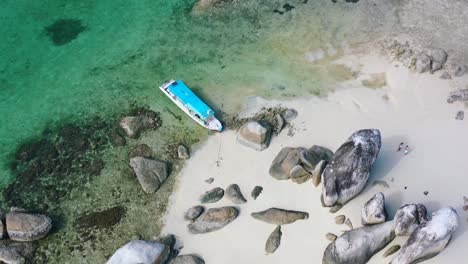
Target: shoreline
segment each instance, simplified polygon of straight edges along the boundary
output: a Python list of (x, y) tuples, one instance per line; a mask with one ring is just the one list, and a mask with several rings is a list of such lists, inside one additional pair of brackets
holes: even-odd
[[(352, 55), (339, 60), (361, 68), (361, 74), (357, 80), (341, 84), (341, 88), (324, 98), (295, 99), (286, 101), (270, 101), (259, 98), (250, 98), (243, 113), (247, 116), (258, 111), (260, 107), (280, 106), (295, 108), (300, 114), (293, 122), (292, 129), (295, 133), (291, 138), (285, 130), (277, 137), (273, 137), (269, 148), (259, 153), (236, 143), (234, 131), (227, 131), (208, 139), (192, 156), (181, 171), (176, 188), (170, 199), (170, 203), (162, 233), (174, 233), (184, 246), (180, 254), (198, 253), (208, 263), (283, 263), (288, 260), (300, 263), (305, 259), (319, 262), (328, 242), (325, 238), (326, 232), (340, 234), (344, 227), (333, 224), (334, 215), (344, 214), (351, 219), (354, 226), (360, 226), (360, 214), (362, 205), (377, 192), (382, 191), (386, 197), (386, 206), (390, 220), (398, 208), (406, 203), (422, 203), (432, 212), (449, 205), (457, 209), (460, 217), (460, 225), (451, 244), (443, 253), (424, 263), (437, 263), (463, 260), (463, 249), (468, 243), (460, 238), (467, 228), (466, 215), (462, 208), (465, 181), (463, 174), (468, 168), (463, 159), (463, 151), (468, 143), (461, 140), (468, 131), (468, 124), (454, 118), (456, 111), (465, 108), (460, 104), (446, 104), (446, 98), (453, 89), (450, 81), (442, 80), (436, 75), (413, 73), (403, 67), (396, 67), (380, 55), (364, 56)], [(352, 132), (362, 128), (378, 128), (382, 131), (383, 145), (365, 190), (336, 214), (329, 214), (327, 208), (322, 208), (319, 199), (321, 187), (314, 188), (310, 182), (298, 185), (289, 181), (276, 181), (268, 175), (268, 169), (272, 160), (282, 147), (309, 147), (319, 145), (335, 150)], [(183, 220), (183, 213), (189, 208), (198, 204), (198, 196), (215, 187), (225, 188), (232, 183), (238, 184), (248, 202), (238, 206), (241, 215), (231, 224), (219, 231), (201, 235), (190, 235), (185, 226), (189, 223)], [(273, 207), (309, 212), (311, 218), (284, 227), (280, 248), (272, 255), (266, 256), (263, 249), (265, 241), (274, 226), (260, 223), (249, 216), (251, 212), (264, 210)], [(387, 85), (380, 89), (363, 88), (360, 82), (371, 74), (385, 72)], [(254, 201), (250, 196), (250, 192), (256, 184), (264, 187), (263, 193)], [(395, 151), (400, 142), (408, 143), (411, 149), (407, 156)], [(233, 205), (225, 198), (214, 204), (207, 204), (206, 208)], [(378, 252), (369, 263), (388, 263), (391, 257), (383, 259)], [(393, 245), (403, 243), (407, 238), (399, 237), (387, 246), (382, 252)], [(218, 148), (222, 159), (218, 168), (214, 161)], [(372, 185), (377, 181), (386, 181), (390, 188)], [(441, 167), (440, 161), (451, 160), (448, 168)], [(204, 182), (210, 176), (216, 179), (211, 185)], [(226, 245), (226, 241), (240, 246), (234, 248)], [(439, 187), (444, 180), (444, 188)]]

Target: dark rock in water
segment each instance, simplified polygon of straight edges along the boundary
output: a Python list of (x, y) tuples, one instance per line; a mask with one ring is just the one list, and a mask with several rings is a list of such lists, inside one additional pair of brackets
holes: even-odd
[(192, 223), (188, 225), (188, 229), (190, 233), (195, 234), (199, 234), (211, 232), (216, 231), (224, 227), (236, 219), (239, 213), (235, 207), (222, 207), (220, 208), (212, 208), (206, 211), (203, 215), (199, 217)]
[(278, 180), (286, 180), (290, 178), (290, 172), (292, 168), (300, 163), (300, 154), (303, 148), (294, 148), (286, 147), (281, 150), (272, 162), (269, 170), (269, 174), (274, 178)]
[(113, 227), (119, 223), (125, 217), (126, 213), (126, 208), (122, 206), (115, 206), (104, 210), (97, 211), (80, 216), (74, 221), (74, 226), (84, 229), (92, 228), (93, 229), (108, 229)]
[(185, 214), (184, 215), (184, 219), (192, 221), (199, 217), (204, 211), (204, 207), (202, 206), (194, 206), (187, 210)]
[(369, 225), (373, 224), (382, 223), (386, 221), (385, 203), (385, 199), (384, 194), (380, 192), (380, 193), (375, 194), (368, 202), (366, 202), (362, 210), (361, 220), (363, 225)]
[(168, 170), (168, 166), (166, 162), (158, 160), (149, 159), (141, 157), (135, 157), (130, 159), (130, 165), (135, 173), (137, 177), (140, 184), (145, 192), (149, 194), (156, 192), (164, 182), (167, 178), (169, 173)]
[(395, 253), (399, 250), (400, 250), (401, 246), (399, 245), (394, 245), (384, 252), (383, 256), (384, 258), (389, 256)]
[(399, 208), (395, 214), (394, 221), (395, 234), (398, 236), (407, 236), (411, 234), (419, 225), (426, 221), (426, 209), (424, 205), (418, 204), (419, 205), (413, 204), (408, 204)]
[(455, 90), (457, 91), (450, 92), (449, 96), (447, 100), (448, 103), (452, 103), (458, 101), (462, 101), (460, 102), (467, 101), (468, 99), (468, 89), (462, 89), (458, 90)]
[(141, 132), (151, 129), (153, 130), (159, 128), (162, 123), (158, 113), (148, 109), (142, 108), (135, 111), (134, 116), (129, 116), (122, 118), (119, 124), (120, 126), (125, 132), (129, 138), (138, 138)]
[(64, 153), (75, 151), (83, 153), (91, 147), (88, 140), (88, 136), (85, 131), (82, 130), (79, 126), (72, 124), (66, 124), (59, 130), (58, 135), (61, 139), (58, 145), (59, 152)]
[(345, 232), (334, 241), (328, 245), (324, 253), (322, 264), (366, 264), (371, 257), (390, 243), (394, 239), (395, 235), (393, 231), (393, 222), (386, 222), (384, 223), (370, 226), (366, 226), (348, 231)]
[(88, 28), (82, 24), (81, 20), (75, 19), (61, 19), (56, 21), (52, 24), (46, 27), (45, 28), (46, 33), (56, 46), (64, 45), (70, 42), (78, 37), (78, 35)]
[(188, 148), (183, 145), (179, 145), (177, 149), (177, 154), (179, 159), (184, 160), (186, 160), (190, 158), (190, 154), (189, 153)]
[(250, 121), (243, 125), (240, 129), (237, 137), (237, 141), (241, 144), (259, 151), (266, 149), (269, 146), (272, 132), (271, 126), (265, 122)]
[(21, 212), (11, 212), (6, 214), (6, 230), (10, 239), (14, 241), (33, 241), (38, 240), (44, 238), (48, 234), (52, 227), (52, 223), (51, 219), (47, 216), (40, 214), (32, 214)]
[(273, 253), (277, 250), (281, 243), (282, 232), (281, 231), (281, 226), (277, 226), (270, 235), (267, 240), (265, 246), (265, 251), (267, 254), (271, 254)]
[(367, 182), (373, 165), (381, 148), (381, 138), (380, 131), (376, 129), (364, 129), (353, 133), (350, 137), (335, 153), (332, 160), (325, 169), (322, 175), (323, 180), (322, 195), (323, 204), (329, 208), (337, 204), (343, 205), (352, 199), (363, 190)]
[(136, 157), (151, 158), (152, 158), (153, 154), (153, 151), (148, 145), (144, 144), (140, 144), (136, 146), (129, 152), (129, 159)]
[(214, 203), (218, 201), (223, 198), (224, 194), (224, 190), (222, 188), (218, 187), (204, 193), (200, 198), (200, 202), (203, 203)]
[(259, 186), (255, 186), (251, 193), (252, 198), (255, 200), (256, 200), (258, 196), (262, 193), (263, 189), (263, 187)]
[(93, 159), (95, 160), (87, 161), (83, 162), (81, 168), (82, 166), (82, 172), (87, 174), (91, 176), (96, 176), (100, 175), (102, 170), (104, 169), (105, 165), (104, 161), (100, 159)]
[(205, 264), (205, 262), (204, 260), (197, 256), (193, 255), (189, 254), (191, 255), (180, 255), (173, 259), (169, 264)]
[(228, 199), (232, 202), (236, 204), (242, 204), (247, 202), (242, 193), (239, 186), (236, 184), (230, 184), (226, 189), (226, 195)]
[(295, 8), (295, 7), (291, 5), (288, 3), (287, 3), (283, 5), (283, 9), (284, 8), (286, 12), (290, 11)]
[(452, 77), (450, 73), (448, 72), (443, 72), (440, 77), (440, 79), (446, 80), (451, 79), (452, 79)]
[(448, 55), (447, 54), (443, 49), (438, 48), (436, 49), (431, 50), (430, 55), (432, 61), (431, 72), (432, 73), (441, 69), (443, 69), (442, 68), (447, 60)]
[(31, 160), (36, 157), (42, 157), (45, 159), (53, 159), (57, 158), (58, 154), (55, 146), (52, 141), (45, 139), (41, 139), (39, 140), (24, 144), (19, 147), (15, 154), (15, 158), (20, 161), (27, 161)]
[(110, 140), (112, 145), (116, 147), (125, 146), (126, 144), (126, 140), (124, 136), (116, 130), (114, 130), (110, 132)]
[(463, 120), (464, 118), (464, 111), (458, 111), (456, 114), (456, 115), (455, 119), (458, 120)]
[(251, 213), (251, 216), (255, 219), (271, 224), (279, 225), (283, 225), (292, 223), (298, 220), (304, 220), (309, 218), (309, 214), (305, 212), (288, 210), (276, 208), (271, 208), (264, 211)]
[(446, 248), (452, 238), (452, 236), (458, 226), (458, 214), (453, 208), (449, 207), (450, 208), (444, 208), (432, 214), (432, 219), (418, 226), (410, 236), (399, 252), (392, 261), (391, 264), (406, 264), (417, 263), (431, 258), (437, 255)]

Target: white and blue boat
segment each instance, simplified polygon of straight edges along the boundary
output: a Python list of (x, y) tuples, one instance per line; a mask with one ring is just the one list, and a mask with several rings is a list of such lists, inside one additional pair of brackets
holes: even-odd
[(215, 116), (215, 112), (207, 105), (189, 88), (185, 85), (183, 81), (179, 80), (171, 80), (160, 86), (161, 91), (167, 95), (172, 101), (188, 115), (199, 124), (204, 127), (216, 131), (220, 132), (224, 129), (221, 123)]

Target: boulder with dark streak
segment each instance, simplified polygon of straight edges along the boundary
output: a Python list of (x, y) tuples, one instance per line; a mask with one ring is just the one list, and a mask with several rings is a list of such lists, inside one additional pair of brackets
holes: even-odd
[(387, 222), (370, 226), (366, 226), (348, 231), (345, 232), (334, 241), (327, 246), (322, 260), (322, 264), (366, 264), (370, 258), (390, 243), (395, 237), (393, 229), (393, 222)]
[(381, 148), (381, 135), (379, 130), (375, 129), (363, 129), (352, 134), (348, 139), (334, 154), (332, 160), (325, 169), (322, 175), (323, 180), (322, 195), (323, 204), (328, 207), (345, 204), (361, 192), (364, 188), (370, 175), (371, 170)]
[(446, 248), (452, 238), (452, 236), (458, 226), (458, 215), (455, 209), (448, 207), (449, 208), (444, 208), (432, 214), (432, 218), (430, 220), (419, 225), (410, 236), (405, 244), (392, 261), (391, 264), (405, 264), (418, 263), (431, 258), (437, 255)]
[(411, 235), (416, 228), (421, 224), (427, 221), (426, 216), (427, 212), (425, 206), (421, 204), (406, 204), (398, 209), (393, 220), (395, 229), (395, 234), (398, 236), (406, 236)]

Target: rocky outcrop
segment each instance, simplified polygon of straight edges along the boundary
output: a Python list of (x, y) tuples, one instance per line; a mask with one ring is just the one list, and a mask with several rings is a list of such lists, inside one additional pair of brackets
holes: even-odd
[(216, 231), (224, 227), (236, 219), (239, 213), (235, 207), (222, 207), (220, 208), (212, 208), (206, 211), (203, 215), (199, 217), (192, 223), (188, 225), (188, 229), (190, 233), (195, 234), (199, 234), (211, 232)]
[(271, 126), (265, 122), (249, 121), (242, 126), (239, 130), (237, 137), (237, 141), (241, 144), (259, 151), (266, 149), (269, 145), (272, 132)]
[(376, 194), (367, 202), (366, 202), (362, 210), (361, 219), (363, 225), (368, 225), (382, 223), (386, 221), (385, 202), (385, 198), (383, 193), (380, 192)]
[(406, 264), (417, 263), (431, 258), (435, 256), (445, 249), (449, 243), (454, 233), (458, 226), (458, 215), (455, 209), (449, 207), (440, 210), (432, 214), (432, 219), (418, 226), (410, 236), (405, 244), (392, 261), (391, 264)]
[(199, 217), (204, 211), (204, 207), (202, 206), (194, 206), (187, 210), (184, 215), (184, 219), (188, 221), (192, 221)]
[(271, 224), (279, 225), (283, 225), (292, 223), (298, 220), (304, 220), (309, 218), (309, 214), (305, 212), (288, 210), (276, 208), (271, 208), (264, 211), (251, 213), (251, 216), (255, 219)]
[(398, 209), (395, 215), (393, 222), (394, 222), (395, 234), (398, 236), (407, 236), (411, 234), (418, 226), (426, 221), (426, 209), (424, 205), (418, 204), (419, 205), (413, 204), (407, 204)]
[(315, 145), (311, 147), (312, 148), (302, 150), (300, 154), (300, 159), (303, 167), (307, 169), (308, 171), (312, 172), (315, 168), (319, 162), (324, 161), (330, 162), (333, 156), (333, 152), (325, 147)]
[(290, 178), (290, 172), (292, 168), (300, 163), (300, 154), (303, 148), (295, 148), (285, 147), (280, 151), (273, 161), (271, 165), (269, 170), (269, 174), (274, 178), (278, 180), (286, 180)]
[(177, 149), (177, 154), (179, 159), (184, 160), (186, 160), (190, 158), (190, 154), (189, 153), (188, 148), (183, 145), (179, 145)]
[(207, 203), (214, 203), (218, 201), (223, 198), (224, 194), (224, 190), (222, 188), (218, 187), (215, 188), (210, 190), (206, 192), (202, 195), (200, 197), (200, 202), (204, 204)]
[(386, 222), (384, 223), (370, 226), (366, 226), (348, 231), (345, 232), (334, 241), (328, 245), (324, 253), (322, 264), (365, 264), (376, 253), (382, 249), (394, 239), (393, 224), (392, 222)]
[(142, 188), (146, 193), (150, 194), (156, 192), (168, 177), (168, 167), (167, 163), (163, 161), (150, 159), (141, 157), (135, 157), (130, 159), (130, 165), (135, 173)]
[(33, 241), (38, 240), (44, 238), (48, 234), (52, 227), (52, 221), (48, 216), (40, 214), (31, 214), (23, 212), (11, 212), (6, 214), (6, 229), (9, 236), (11, 240), (16, 241)]
[(205, 264), (205, 261), (201, 258), (195, 255), (189, 254), (187, 255), (180, 255), (173, 259), (169, 264)]
[(381, 148), (381, 138), (380, 131), (376, 129), (364, 129), (353, 133), (349, 138), (336, 152), (333, 156), (332, 160), (325, 169), (322, 175), (323, 184), (322, 191), (322, 201), (325, 206), (331, 207), (337, 204), (341, 205), (345, 204), (357, 195), (364, 189), (370, 174), (373, 165)]
[(129, 138), (137, 138), (142, 131), (149, 129), (155, 129), (161, 126), (161, 122), (157, 113), (150, 110), (139, 111), (136, 116), (129, 116), (122, 118), (119, 124)]
[(281, 243), (282, 232), (281, 231), (281, 226), (277, 226), (270, 235), (267, 240), (265, 246), (265, 251), (267, 254), (271, 254), (273, 253), (277, 250)]
[(247, 202), (242, 193), (239, 186), (236, 184), (230, 184), (226, 189), (226, 195), (228, 199), (232, 202), (236, 204), (242, 204)]
[(146, 264), (161, 264), (166, 262), (170, 253), (170, 248), (166, 245), (161, 243), (149, 241), (138, 240), (134, 240), (129, 242), (115, 252), (108, 261), (107, 264), (137, 263)]

